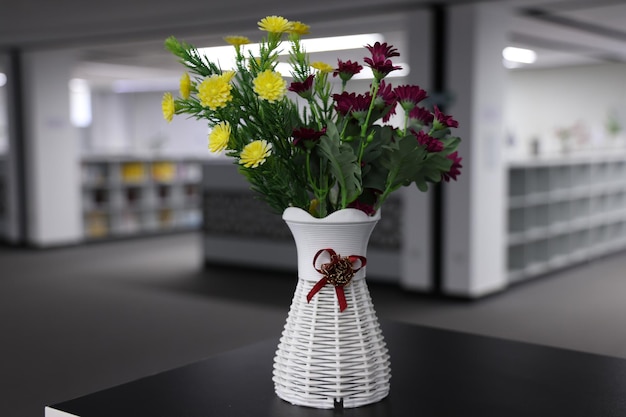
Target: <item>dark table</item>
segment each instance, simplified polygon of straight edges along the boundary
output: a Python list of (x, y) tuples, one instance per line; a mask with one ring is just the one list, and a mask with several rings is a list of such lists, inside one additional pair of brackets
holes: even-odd
[(179, 368), (47, 407), (46, 416), (66, 416), (61, 411), (79, 417), (302, 417), (316, 416), (471, 417), (516, 417), (575, 417), (626, 416), (626, 360), (610, 357), (419, 326), (382, 321), (383, 330), (391, 355), (392, 375), (390, 396), (378, 403), (356, 409), (334, 410), (320, 410), (290, 405), (275, 396), (271, 379), (274, 353), (278, 342), (278, 337)]

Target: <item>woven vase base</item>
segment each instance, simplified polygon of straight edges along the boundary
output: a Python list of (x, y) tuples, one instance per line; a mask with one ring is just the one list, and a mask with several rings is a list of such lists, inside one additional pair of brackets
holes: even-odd
[(390, 366), (389, 356), (365, 279), (354, 280), (344, 288), (349, 308), (340, 313), (334, 288), (328, 284), (307, 303), (306, 295), (314, 283), (299, 279), (285, 327), (275, 357), (273, 378), (276, 394), (284, 400), (296, 405), (330, 409), (337, 408), (338, 403), (344, 408), (358, 407), (382, 400), (389, 394)]

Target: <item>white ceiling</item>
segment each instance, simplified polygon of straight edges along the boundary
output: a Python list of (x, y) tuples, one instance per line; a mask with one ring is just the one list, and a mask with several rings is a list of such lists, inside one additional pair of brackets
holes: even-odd
[[(427, 7), (432, 0), (323, 0), (227, 0), (218, 2), (207, 0), (113, 0), (102, 1), (70, 0), (19, 0), (3, 6), (0, 15), (0, 52), (9, 48), (30, 49), (57, 47), (74, 47), (80, 50), (82, 64), (77, 69), (78, 75), (95, 79), (140, 78), (149, 76), (158, 79), (171, 77), (171, 69), (179, 70), (179, 66), (163, 48), (163, 39), (172, 34), (198, 45), (222, 44), (221, 36), (227, 33), (245, 34), (251, 28), (253, 37), (259, 17), (276, 13), (311, 24), (319, 36), (349, 34), (366, 25), (375, 27), (378, 32), (397, 31), (403, 15), (412, 10)], [(626, 62), (626, 0), (490, 0), (509, 3), (515, 12), (509, 35), (512, 45), (531, 48), (538, 52), (538, 60), (534, 67), (546, 67), (614, 62)], [(444, 3), (461, 4), (469, 1), (449, 0)]]
[(510, 39), (513, 44), (534, 49), (538, 52), (537, 67), (589, 64), (612, 62), (626, 62), (626, 1), (622, 0), (539, 0), (535, 2), (518, 2), (518, 7), (513, 8), (516, 12), (510, 33)]

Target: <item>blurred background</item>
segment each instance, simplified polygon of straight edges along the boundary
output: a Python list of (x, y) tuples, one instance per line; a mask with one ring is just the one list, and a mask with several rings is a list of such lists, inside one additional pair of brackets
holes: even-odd
[[(379, 40), (394, 45), (402, 55), (394, 61), (404, 68), (388, 80), (394, 85), (417, 84), (429, 91), (431, 99), (460, 122), (462, 173), (457, 182), (443, 184), (425, 193), (406, 188), (388, 201), (368, 249), (368, 277), (379, 314), (386, 318), (626, 358), (626, 340), (619, 329), (625, 291), (626, 201), (626, 4), (620, 0), (373, 1), (270, 1), (232, 0), (227, 2), (142, 0), (101, 2), (25, 0), (4, 6), (0, 18), (0, 242), (0, 413), (13, 416), (41, 416), (43, 406), (179, 365), (280, 333), (294, 286), (295, 246), (282, 220), (256, 200), (230, 161), (207, 152), (208, 125), (180, 116), (167, 124), (161, 114), (161, 98), (166, 91), (176, 95), (183, 68), (162, 46), (171, 35), (217, 55), (225, 35), (241, 35), (260, 41), (257, 21), (268, 15), (279, 15), (311, 25), (310, 38), (320, 38), (324, 48), (311, 54), (313, 61), (362, 60), (367, 51), (361, 46)], [(370, 84), (366, 76), (348, 87), (362, 91)], [(355, 45), (343, 43), (360, 35)]]

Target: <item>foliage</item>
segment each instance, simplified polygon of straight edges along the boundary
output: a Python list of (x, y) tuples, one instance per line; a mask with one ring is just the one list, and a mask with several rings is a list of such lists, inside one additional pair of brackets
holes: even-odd
[[(435, 106), (431, 110), (422, 105), (428, 94), (418, 86), (404, 85), (393, 88), (385, 79), (388, 74), (399, 69), (390, 59), (400, 55), (395, 48), (385, 43), (365, 46), (370, 55), (363, 62), (371, 69), (374, 77), (369, 90), (360, 94), (346, 91), (347, 83), (364, 68), (356, 62), (338, 60), (337, 68), (321, 62), (311, 63), (300, 39), (309, 31), (308, 25), (270, 15), (259, 22), (259, 28), (266, 33), (255, 53), (246, 49), (248, 38), (235, 35), (224, 39), (234, 47), (236, 62), (234, 70), (223, 69), (193, 46), (170, 36), (164, 44), (187, 70), (181, 79), (180, 98), (168, 93), (163, 96), (162, 107), (164, 118), (171, 122), (173, 115), (184, 114), (206, 122), (214, 130), (209, 136), (209, 150), (224, 153), (234, 161), (255, 192), (279, 213), (289, 206), (301, 207), (319, 218), (346, 207), (355, 207), (369, 214), (375, 213), (390, 194), (403, 186), (414, 184), (425, 192), (429, 184), (454, 179), (460, 174), (461, 160), (456, 151), (460, 138), (451, 135), (451, 128), (458, 128), (458, 123)], [(290, 84), (278, 73), (279, 54), (284, 44), (289, 44)], [(388, 123), (399, 105), (404, 113), (403, 126), (395, 127)], [(334, 93), (330, 75), (341, 79), (341, 92)]]

